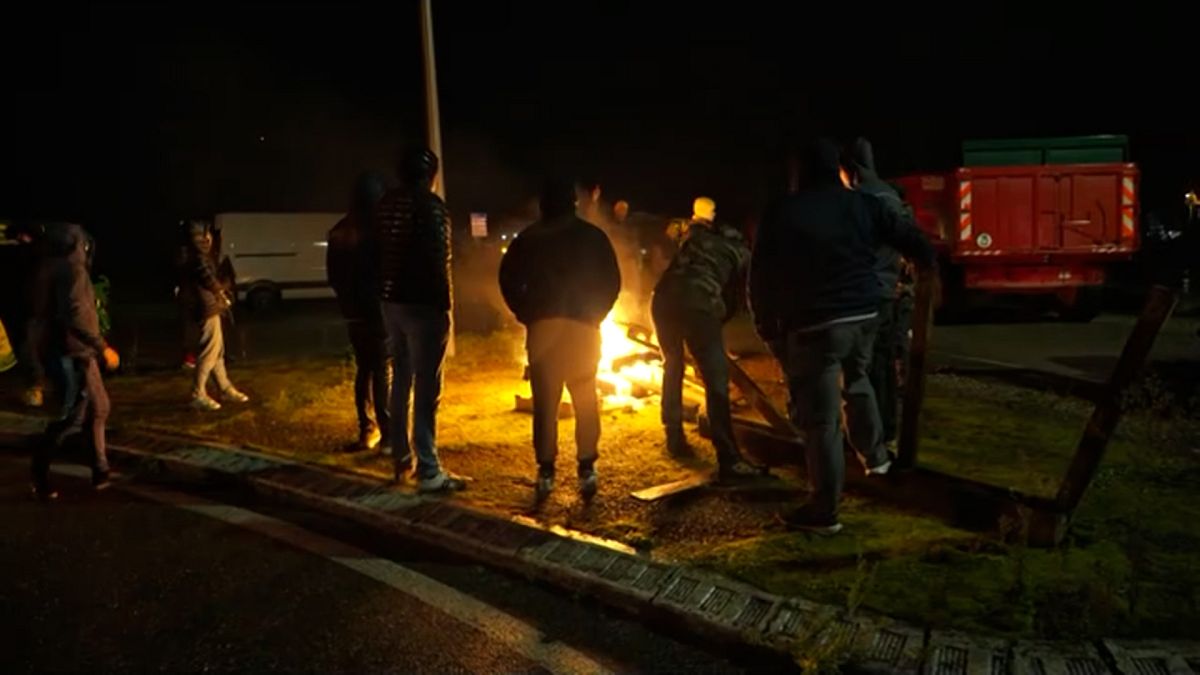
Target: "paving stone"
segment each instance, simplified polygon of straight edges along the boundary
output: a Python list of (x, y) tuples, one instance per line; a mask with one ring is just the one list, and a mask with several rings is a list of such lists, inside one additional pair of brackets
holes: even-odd
[(718, 577), (691, 570), (680, 570), (655, 599), (656, 604), (667, 606), (684, 613), (698, 620), (712, 624), (727, 632), (737, 633), (756, 640), (765, 640), (768, 620), (779, 599), (747, 586)]
[(1200, 642), (1104, 640), (1104, 647), (1114, 659), (1119, 669), (1128, 675), (1200, 675)]
[(832, 625), (838, 641), (849, 640), (851, 657), (856, 670), (874, 673), (918, 673), (925, 642), (924, 630), (899, 622), (883, 618), (848, 617), (835, 620)]
[(1105, 663), (1093, 645), (1086, 642), (1019, 641), (1013, 646), (1012, 675), (1102, 675), (1114, 672)]
[(935, 631), (930, 635), (923, 672), (927, 675), (1005, 675), (1009, 672), (1010, 646), (1007, 641), (973, 637), (967, 634), (945, 631)]
[(404, 493), (399, 491), (383, 488), (378, 488), (373, 491), (343, 500), (355, 505), (370, 509), (388, 513), (402, 511), (412, 508), (422, 502), (418, 496)]
[(776, 643), (785, 644), (807, 639), (834, 617), (835, 612), (833, 608), (798, 598), (789, 598), (781, 603), (778, 609), (770, 618), (767, 630), (769, 638)]

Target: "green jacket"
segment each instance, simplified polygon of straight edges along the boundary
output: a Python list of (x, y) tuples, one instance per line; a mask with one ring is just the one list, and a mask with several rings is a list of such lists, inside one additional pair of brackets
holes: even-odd
[(743, 279), (750, 257), (750, 251), (744, 238), (737, 229), (721, 224), (709, 225), (693, 221), (688, 234), (655, 288), (656, 304), (678, 310), (698, 311), (725, 320), (736, 312), (744, 296)]

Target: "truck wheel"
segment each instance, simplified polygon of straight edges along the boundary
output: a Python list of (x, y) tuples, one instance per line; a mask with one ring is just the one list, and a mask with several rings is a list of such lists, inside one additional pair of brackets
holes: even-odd
[(1079, 323), (1088, 323), (1100, 314), (1102, 306), (1102, 287), (1086, 287), (1078, 289), (1069, 305), (1065, 303), (1060, 306), (1059, 315), (1063, 320)]
[(245, 303), (250, 310), (257, 313), (262, 313), (270, 310), (276, 307), (281, 300), (280, 293), (276, 288), (269, 286), (259, 286), (249, 291), (246, 296)]

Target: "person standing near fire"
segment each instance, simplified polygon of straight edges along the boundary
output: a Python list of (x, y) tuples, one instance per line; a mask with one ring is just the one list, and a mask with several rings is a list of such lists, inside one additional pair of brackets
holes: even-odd
[(596, 379), (601, 352), (600, 325), (616, 303), (621, 287), (621, 277), (613, 245), (601, 229), (575, 215), (576, 202), (575, 187), (570, 181), (547, 180), (540, 195), (541, 219), (521, 232), (508, 249), (500, 265), (499, 282), (505, 303), (527, 329), (526, 344), (534, 411), (533, 443), (538, 465), (536, 492), (539, 499), (545, 499), (554, 488), (557, 451), (558, 415), (564, 385), (569, 392), (574, 410), (579, 486), (583, 496), (590, 499), (598, 490), (597, 462), (600, 421)]
[[(451, 276), (450, 219), (446, 204), (432, 189), (439, 170), (439, 158), (426, 147), (413, 147), (402, 153), (397, 169), (402, 185), (386, 193), (375, 209), (372, 220), (380, 256), (380, 302), (393, 360), (393, 378), (390, 408), (391, 445), (395, 476), (398, 481), (412, 470), (414, 451), (418, 490), (427, 493), (465, 490), (466, 480), (443, 469), (436, 448), (436, 421), (443, 379), (443, 364), (450, 336), (452, 300)], [(412, 402), (412, 431), (410, 440), (409, 423), (410, 395)]]
[(669, 453), (676, 455), (685, 454), (689, 448), (683, 428), (682, 390), (685, 366), (685, 345), (695, 361), (705, 386), (706, 397), (705, 408), (710, 423), (718, 464), (717, 478), (723, 482), (760, 476), (764, 470), (750, 464), (742, 457), (734, 438), (730, 405), (729, 372), (722, 327), (737, 310), (743, 296), (744, 276), (750, 257), (748, 245), (738, 229), (716, 222), (716, 203), (708, 197), (698, 197), (693, 203), (693, 214), (682, 243), (655, 287), (651, 310), (664, 363), (662, 394), (662, 418)]
[[(872, 355), (870, 377), (876, 396), (885, 444), (893, 445), (897, 437), (897, 423), (899, 404), (899, 367), (907, 353), (907, 345), (912, 313), (912, 295), (911, 284), (902, 283), (905, 262), (898, 250), (883, 242), (876, 250), (875, 270), (879, 283), (878, 325)], [(876, 197), (893, 218), (915, 227), (912, 213), (894, 188), (877, 175), (872, 146), (868, 140), (860, 137), (847, 150), (843, 164), (853, 189)]]
[(359, 427), (359, 435), (355, 450), (373, 450), (383, 444), (385, 451), (390, 451), (389, 420), (389, 388), (391, 384), (391, 362), (388, 355), (387, 334), (383, 324), (378, 288), (379, 260), (370, 220), (375, 206), (386, 191), (385, 179), (377, 173), (365, 173), (356, 180), (350, 212), (330, 230), (327, 238), (326, 265), (328, 279), (337, 297), (339, 308), (346, 323), (356, 369), (354, 385), (355, 404)]
[(811, 491), (809, 502), (781, 517), (790, 528), (831, 535), (841, 530), (838, 513), (845, 472), (842, 420), (843, 400), (851, 445), (863, 458), (868, 475), (885, 474), (892, 462), (883, 442), (879, 412), (869, 374), (880, 296), (875, 252), (880, 244), (888, 244), (922, 266), (934, 265), (934, 249), (921, 231), (886, 208), (878, 198), (845, 188), (839, 177), (839, 150), (832, 141), (821, 139), (807, 149), (807, 186), (768, 208), (757, 233), (750, 266), (750, 300), (757, 332), (780, 362), (788, 382), (792, 422), (806, 433), (806, 462)]

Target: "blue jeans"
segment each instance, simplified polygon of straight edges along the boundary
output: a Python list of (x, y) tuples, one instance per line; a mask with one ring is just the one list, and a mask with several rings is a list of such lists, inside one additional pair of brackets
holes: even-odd
[(851, 323), (834, 325), (818, 331), (789, 333), (785, 343), (776, 346), (788, 382), (790, 401), (789, 411), (793, 424), (806, 432), (806, 461), (808, 477), (812, 490), (811, 505), (822, 515), (836, 518), (845, 476), (844, 436), (841, 423), (841, 412), (844, 399), (850, 441), (856, 451), (865, 458), (867, 466), (876, 466), (887, 460), (878, 406), (869, 375), (874, 340), (878, 324), (875, 318)]
[[(385, 303), (381, 304), (392, 355), (394, 374), (392, 384), (390, 417), (393, 458), (397, 465), (408, 463), (415, 448), (418, 477), (422, 480), (434, 479), (442, 472), (436, 448), (436, 417), (443, 377), (442, 367), (448, 340), (450, 321), (449, 312), (425, 306)], [(411, 445), (408, 430), (410, 394), (413, 406)]]

